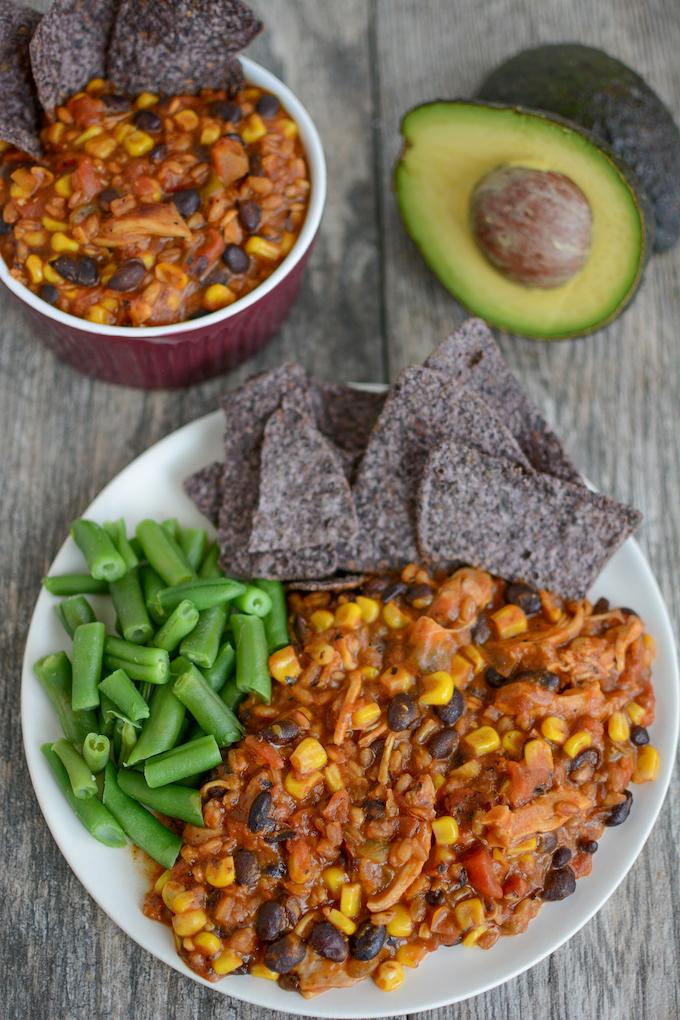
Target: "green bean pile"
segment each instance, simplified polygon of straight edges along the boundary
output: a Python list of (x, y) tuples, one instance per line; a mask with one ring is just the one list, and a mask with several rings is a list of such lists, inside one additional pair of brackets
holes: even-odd
[[(35, 675), (55, 708), (64, 736), (41, 747), (56, 781), (81, 823), (98, 841), (112, 847), (125, 846), (128, 837), (164, 868), (172, 867), (181, 849), (181, 838), (152, 812), (201, 827), (203, 823), (200, 787), (205, 773), (222, 762), (221, 750), (239, 740), (244, 732), (235, 710), (244, 696), (251, 694), (268, 703), (272, 697), (268, 655), (289, 643), (285, 597), (281, 582), (258, 580), (248, 583), (226, 577), (219, 565), (219, 550), (204, 530), (179, 526), (178, 521), (143, 520), (130, 540), (123, 519), (103, 525), (80, 519), (71, 526), (71, 534), (87, 563), (87, 573), (46, 577), (42, 584), (52, 595), (64, 597), (55, 609), (72, 645), (72, 655), (60, 650), (41, 658), (34, 666)], [(86, 596), (109, 594), (116, 614), (116, 634), (107, 634)]]

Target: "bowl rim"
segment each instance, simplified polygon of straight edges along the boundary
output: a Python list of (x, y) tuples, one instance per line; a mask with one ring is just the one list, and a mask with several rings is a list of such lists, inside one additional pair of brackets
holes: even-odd
[(162, 326), (138, 327), (93, 323), (49, 305), (12, 276), (4, 259), (0, 255), (0, 279), (19, 300), (41, 315), (73, 330), (115, 339), (173, 338), (179, 334), (191, 332), (222, 322), (239, 314), (263, 298), (288, 276), (309, 250), (317, 232), (325, 203), (327, 175), (323, 147), (317, 128), (305, 107), (292, 91), (270, 71), (249, 58), (241, 57), (247, 83), (267, 89), (278, 97), (297, 124), (309, 166), (311, 185), (308, 209), (300, 234), (290, 251), (269, 277), (247, 294), (227, 307), (200, 317)]

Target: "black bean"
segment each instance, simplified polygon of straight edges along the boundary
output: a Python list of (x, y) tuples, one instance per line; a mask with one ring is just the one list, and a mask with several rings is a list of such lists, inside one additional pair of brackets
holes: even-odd
[(300, 733), (300, 728), (298, 724), (290, 719), (283, 719), (269, 725), (260, 731), (258, 735), (261, 739), (265, 740), (271, 744), (280, 745), (287, 743), (296, 738)]
[(264, 94), (258, 101), (256, 105), (257, 113), (264, 117), (270, 117), (275, 116), (279, 109), (280, 104), (277, 98), (270, 94)]
[(109, 113), (121, 113), (130, 109), (130, 101), (126, 96), (115, 94), (106, 94), (100, 97)]
[(558, 869), (562, 868), (568, 864), (572, 857), (572, 853), (570, 849), (566, 847), (560, 847), (553, 853), (551, 868)]
[(139, 286), (144, 278), (146, 271), (144, 264), (139, 259), (130, 259), (121, 264), (109, 280), (107, 286), (111, 289), (120, 292), (130, 292), (136, 290)]
[(245, 200), (239, 203), (239, 210), (238, 214), (239, 220), (244, 229), (252, 234), (258, 227), (260, 220), (260, 208), (257, 202), (253, 200)]
[(270, 817), (270, 813), (272, 802), (272, 795), (266, 790), (259, 793), (254, 799), (251, 805), (248, 816), (248, 827), (251, 832), (259, 832), (271, 827), (273, 823)]
[(430, 604), (434, 596), (434, 589), (429, 585), (424, 583), (408, 586), (404, 595), (404, 599), (410, 606), (417, 602), (423, 606)]
[[(287, 872), (287, 867), (285, 861), (279, 860), (268, 864), (263, 869), (263, 873), (274, 878), (282, 878), (286, 876)], [(265, 841), (269, 842), (266, 836)]]
[(493, 667), (488, 667), (485, 671), (484, 675), (487, 683), (493, 688), (496, 689), (501, 687), (509, 683), (510, 679), (502, 675)]
[(234, 854), (235, 882), (240, 885), (253, 885), (257, 883), (260, 871), (258, 861), (256, 854), (250, 851), (242, 849), (237, 849)]
[(610, 606), (609, 600), (601, 596), (597, 601), (593, 607), (593, 614), (598, 615), (603, 614), (609, 612)]
[(46, 283), (41, 286), (40, 291), (40, 296), (43, 300), (52, 305), (56, 304), (59, 296), (59, 293), (56, 287), (52, 284)]
[(542, 898), (547, 901), (556, 901), (564, 899), (573, 893), (576, 887), (576, 879), (574, 873), (571, 868), (566, 867), (551, 870), (547, 873), (543, 890)]
[(136, 127), (141, 131), (154, 133), (162, 130), (162, 121), (160, 117), (150, 109), (141, 109), (136, 112), (133, 119)]
[(527, 616), (540, 612), (542, 606), (539, 592), (525, 584), (519, 583), (515, 583), (508, 586), (505, 593), (506, 601), (520, 607)]
[(222, 256), (224, 262), (232, 273), (239, 274), (247, 272), (250, 264), (250, 258), (242, 248), (235, 244), (228, 244)]
[(445, 896), (443, 889), (430, 889), (427, 893), (425, 897), (427, 903), (432, 906), (439, 906), (444, 902)]
[(542, 852), (551, 852), (557, 847), (557, 836), (552, 832), (547, 832), (539, 835), (539, 847)]
[(521, 671), (513, 676), (513, 682), (517, 682), (521, 681), (535, 683), (551, 691), (557, 691), (560, 686), (560, 679), (556, 674), (548, 670), (531, 670), (529, 671)]
[(324, 921), (316, 924), (313, 929), (309, 941), (315, 951), (326, 958), (338, 963), (344, 962), (348, 955), (347, 941), (336, 927), (331, 922)]
[(99, 281), (99, 272), (97, 264), (91, 257), (83, 255), (64, 255), (58, 257), (51, 263), (57, 273), (69, 282), (89, 287), (96, 286)]
[(276, 832), (267, 834), (263, 837), (266, 843), (273, 845), (295, 838), (296, 832), (291, 829), (283, 829)]
[(362, 592), (366, 595), (370, 596), (381, 595), (384, 590), (393, 582), (393, 577), (376, 575), (368, 580), (362, 587)]
[(278, 981), (278, 985), (282, 990), (296, 992), (299, 990), (300, 978), (298, 974), (294, 973), (282, 974)]
[(255, 927), (258, 938), (263, 942), (272, 942), (290, 927), (288, 916), (282, 904), (273, 900), (262, 903), (257, 914)]
[(382, 590), (382, 602), (387, 603), (399, 597), (405, 593), (407, 585), (400, 581), (394, 581)]
[(649, 735), (647, 729), (644, 727), (639, 725), (635, 725), (631, 728), (630, 735), (630, 739), (634, 746), (643, 746), (649, 744)]
[(385, 925), (373, 925), (370, 920), (365, 920), (350, 939), (350, 952), (353, 958), (362, 961), (372, 960), (376, 957), (384, 945), (387, 933)]
[(101, 190), (97, 197), (97, 203), (103, 212), (110, 212), (111, 202), (120, 197), (120, 193), (116, 188), (111, 187)]
[(301, 962), (306, 954), (306, 946), (295, 933), (289, 932), (279, 938), (268, 946), (263, 959), (264, 964), (270, 969), (280, 974), (286, 974)]
[(151, 162), (156, 163), (162, 162), (168, 154), (168, 149), (167, 145), (160, 143), (151, 150), (149, 154), (149, 158)]
[(458, 688), (454, 688), (454, 692), (452, 697), (446, 705), (435, 706), (435, 712), (441, 721), (451, 726), (460, 718), (463, 713), (465, 705), (461, 692)]
[(399, 693), (390, 700), (387, 710), (387, 719), (390, 729), (398, 732), (408, 729), (416, 719), (417, 715), (416, 707), (411, 697), (405, 693)]
[(264, 170), (261, 155), (257, 152), (249, 153), (249, 174), (252, 176), (264, 176)]
[(597, 768), (600, 762), (600, 754), (597, 749), (592, 747), (583, 750), (573, 758), (569, 765), (568, 769), (570, 773), (575, 772), (588, 765), (594, 769)]
[(1, 218), (0, 219), (0, 236), (6, 236), (10, 234), (12, 230), (12, 224), (8, 223)]
[(589, 854), (593, 854), (597, 852), (599, 845), (597, 840), (581, 839), (578, 845), (580, 850), (585, 853)]
[(459, 741), (458, 735), (454, 729), (450, 728), (446, 728), (433, 735), (427, 743), (427, 749), (434, 759), (441, 760), (450, 757), (457, 748)]
[(385, 802), (377, 799), (369, 799), (364, 802), (363, 806), (366, 818), (370, 820), (380, 819), (384, 817), (386, 808)]
[(485, 615), (480, 616), (471, 633), (472, 640), (476, 645), (481, 645), (488, 641), (491, 636), (491, 627), (487, 616)]
[(282, 900), (282, 904), (287, 914), (291, 926), (296, 926), (302, 915), (302, 908), (299, 901), (295, 896), (289, 895)]
[(199, 193), (196, 189), (184, 189), (173, 194), (172, 200), (178, 211), (182, 217), (187, 218), (194, 214), (200, 207), (201, 201)]
[(617, 826), (625, 822), (629, 815), (633, 800), (633, 796), (630, 790), (624, 790), (624, 799), (621, 803), (614, 807), (604, 822), (605, 826), (612, 827)]
[(241, 109), (237, 103), (225, 100), (215, 100), (209, 104), (208, 111), (212, 117), (220, 118), (231, 123), (236, 123), (242, 118)]
[(245, 144), (241, 135), (235, 132), (225, 132), (225, 137), (239, 142), (243, 148), (246, 148)]

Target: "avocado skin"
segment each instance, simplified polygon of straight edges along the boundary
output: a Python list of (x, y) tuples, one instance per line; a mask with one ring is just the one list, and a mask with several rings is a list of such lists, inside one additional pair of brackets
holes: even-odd
[[(553, 44), (526, 50), (502, 63), (486, 78), (478, 92), (478, 97), (488, 101), (511, 104), (552, 112), (584, 127), (608, 145), (617, 157), (629, 167), (651, 201), (655, 223), (654, 250), (661, 253), (673, 246), (680, 235), (680, 133), (668, 108), (638, 74), (621, 62), (598, 49), (576, 44)], [(645, 195), (640, 195), (642, 207), (647, 204)]]

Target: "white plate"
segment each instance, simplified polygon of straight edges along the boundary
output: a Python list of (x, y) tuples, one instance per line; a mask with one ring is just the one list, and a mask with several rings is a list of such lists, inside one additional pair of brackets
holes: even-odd
[[(575, 894), (562, 903), (546, 904), (523, 935), (501, 938), (490, 952), (460, 947), (430, 953), (417, 970), (407, 970), (403, 986), (392, 994), (381, 993), (370, 980), (349, 990), (333, 991), (311, 1000), (280, 990), (275, 983), (244, 976), (224, 979), (216, 985), (205, 982), (184, 965), (175, 951), (169, 928), (147, 919), (140, 910), (147, 880), (127, 849), (111, 850), (95, 842), (76, 820), (56, 788), (39, 746), (60, 736), (57, 722), (47, 699), (32, 674), (32, 664), (41, 656), (64, 646), (65, 639), (53, 608), (57, 600), (43, 590), (37, 601), (28, 636), (23, 668), (21, 706), (25, 752), (33, 785), (45, 819), (63, 855), (91, 896), (134, 941), (180, 972), (226, 995), (268, 1008), (314, 1017), (365, 1018), (411, 1013), (459, 1001), (494, 987), (535, 965), (579, 930), (613, 893), (637, 857), (660, 810), (669, 783), (678, 735), (678, 673), (671, 625), (659, 588), (637, 544), (630, 539), (612, 560), (595, 585), (593, 597), (606, 596), (615, 604), (631, 606), (642, 615), (658, 646), (653, 680), (657, 697), (657, 718), (650, 735), (661, 756), (661, 770), (657, 782), (634, 788), (634, 805), (625, 826), (606, 831), (594, 861), (593, 875), (578, 882)], [(119, 474), (85, 511), (85, 516), (101, 521), (124, 516), (131, 527), (145, 517), (177, 517), (186, 524), (206, 525), (182, 490), (182, 480), (196, 468), (221, 457), (222, 416), (218, 411), (185, 426), (156, 444)], [(70, 539), (65, 542), (50, 569), (50, 574), (79, 570), (79, 553)]]

